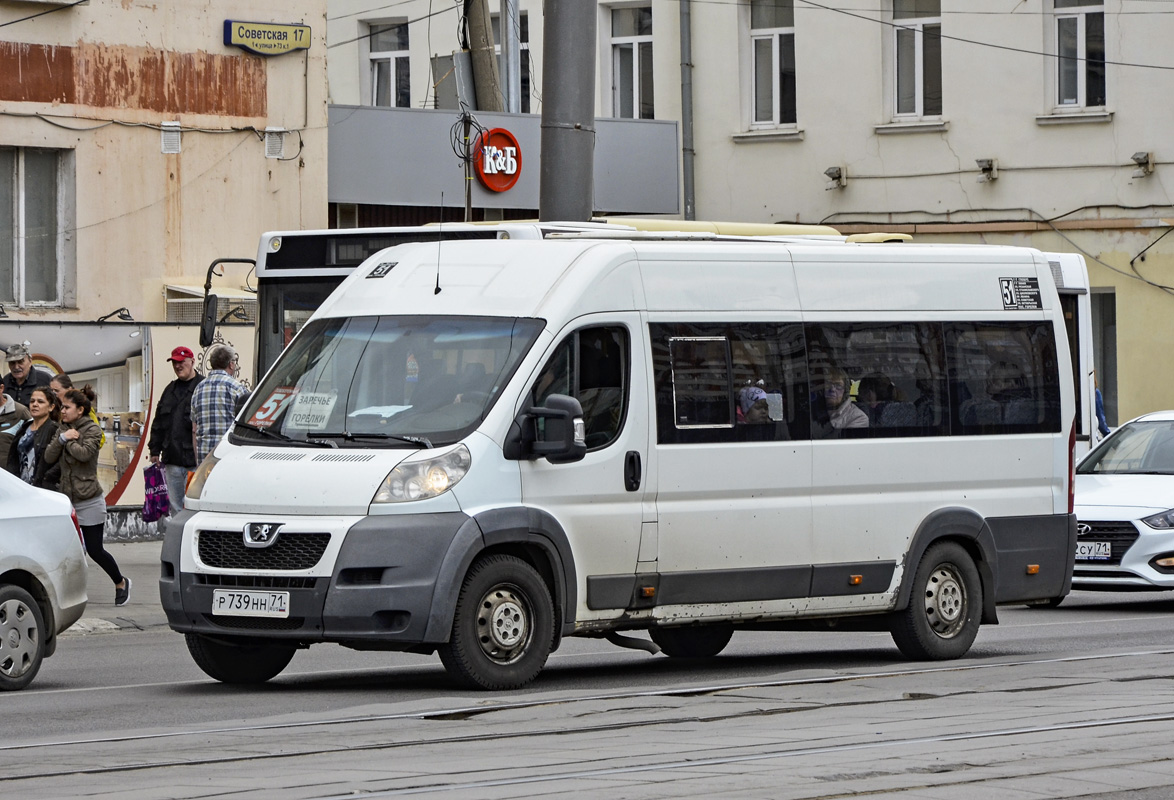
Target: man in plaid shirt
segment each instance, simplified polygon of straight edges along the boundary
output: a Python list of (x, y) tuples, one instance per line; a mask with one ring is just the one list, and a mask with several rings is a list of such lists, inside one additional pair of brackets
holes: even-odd
[(238, 358), (235, 350), (227, 345), (217, 345), (209, 352), (208, 359), (209, 373), (193, 392), (191, 400), (192, 420), (197, 462), (201, 462), (215, 447), (230, 427), (241, 404), (250, 391), (234, 377)]

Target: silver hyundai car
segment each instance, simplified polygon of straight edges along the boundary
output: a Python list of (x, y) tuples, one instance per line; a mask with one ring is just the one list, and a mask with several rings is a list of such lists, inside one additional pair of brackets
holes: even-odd
[(39, 670), (43, 660), (55, 652), (58, 634), (67, 629), (83, 615), (87, 601), (85, 556), (79, 528), (70, 503), (64, 495), (30, 486), (6, 471), (0, 468), (0, 690), (22, 689), (31, 682)]

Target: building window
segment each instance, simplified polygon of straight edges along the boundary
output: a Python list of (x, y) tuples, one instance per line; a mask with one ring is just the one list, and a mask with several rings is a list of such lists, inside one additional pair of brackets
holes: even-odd
[(62, 304), (63, 288), (62, 265), (65, 233), (59, 208), (60, 176), (60, 152), (54, 150), (0, 147), (0, 302), (21, 306), (49, 306)]
[(1100, 0), (1054, 0), (1056, 17), (1057, 69), (1057, 105), (1064, 107), (1098, 107), (1106, 105), (1104, 5)]
[(1116, 297), (1114, 288), (1105, 289), (1097, 288), (1092, 290), (1091, 301), (1093, 344), (1093, 364), (1095, 364), (1097, 381), (1103, 397), (1105, 414), (1109, 426), (1116, 427), (1119, 423), (1119, 404), (1117, 348)]
[(940, 117), (942, 113), (941, 31), (940, 0), (893, 0), (896, 116)]
[(797, 123), (794, 27), (794, 0), (751, 0), (750, 13), (751, 42), (753, 65), (753, 124), (765, 126)]
[(654, 119), (652, 16), (651, 6), (644, 7), (620, 8), (611, 10), (612, 79), (613, 87), (613, 113), (615, 117), (649, 119)]
[(372, 105), (380, 107), (410, 107), (410, 85), (409, 32), (407, 23), (371, 23), (369, 37), (371, 72), (371, 91)]
[[(519, 29), (518, 33), (519, 45), (520, 91), (520, 113), (531, 113), (532, 64), (529, 48), (529, 34), (528, 15), (522, 12), (519, 16)], [(491, 21), (498, 63), (499, 74), (503, 85), (506, 79), (501, 47), (502, 40), (500, 26), (500, 14), (491, 14)]]

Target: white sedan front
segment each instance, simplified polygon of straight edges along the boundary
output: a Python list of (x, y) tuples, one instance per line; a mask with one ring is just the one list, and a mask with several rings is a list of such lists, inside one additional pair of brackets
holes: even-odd
[(1091, 590), (1174, 589), (1174, 410), (1143, 415), (1123, 425), (1086, 456), (1077, 467), (1075, 509), (1078, 521), (1078, 542), (1072, 588)]

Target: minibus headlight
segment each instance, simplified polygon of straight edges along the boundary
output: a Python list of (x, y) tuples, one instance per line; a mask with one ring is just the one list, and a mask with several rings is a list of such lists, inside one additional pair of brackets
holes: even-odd
[(403, 463), (393, 469), (383, 481), (372, 500), (372, 504), (405, 502), (433, 498), (447, 491), (464, 477), (471, 464), (471, 454), (463, 444), (444, 454), (431, 458)]
[(1165, 530), (1174, 529), (1174, 509), (1173, 509), (1141, 519), (1145, 524), (1153, 528)]
[(210, 453), (197, 468), (188, 484), (185, 494), (187, 498), (196, 499), (200, 499), (204, 487), (212, 471), (220, 459)]

